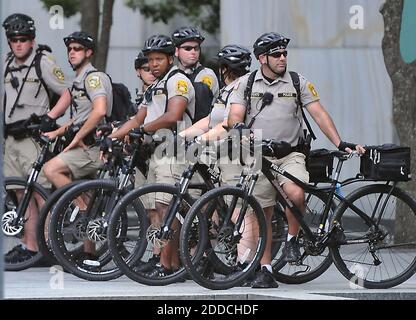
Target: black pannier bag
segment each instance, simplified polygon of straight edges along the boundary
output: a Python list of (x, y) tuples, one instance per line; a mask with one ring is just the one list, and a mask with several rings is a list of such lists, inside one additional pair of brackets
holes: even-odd
[(325, 149), (316, 149), (310, 151), (309, 155), (306, 159), (306, 166), (309, 173), (309, 182), (313, 183), (326, 182), (332, 182), (331, 177), (333, 169), (333, 164), (334, 156), (329, 150)]
[(365, 146), (366, 152), (361, 158), (360, 167), (360, 172), (365, 178), (383, 181), (409, 181), (411, 177), (410, 172), (410, 148), (398, 146), (394, 144), (385, 144), (377, 146)]

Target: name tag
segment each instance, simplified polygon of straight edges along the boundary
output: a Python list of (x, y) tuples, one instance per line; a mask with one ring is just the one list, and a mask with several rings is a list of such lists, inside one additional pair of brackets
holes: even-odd
[(154, 95), (159, 95), (164, 94), (164, 90), (162, 89), (155, 89), (154, 91)]
[(297, 94), (295, 93), (278, 93), (278, 97), (281, 98), (279, 97), (288, 98), (296, 98), (297, 96)]
[(256, 92), (252, 92), (251, 97), (254, 98), (259, 98), (263, 97), (263, 93)]

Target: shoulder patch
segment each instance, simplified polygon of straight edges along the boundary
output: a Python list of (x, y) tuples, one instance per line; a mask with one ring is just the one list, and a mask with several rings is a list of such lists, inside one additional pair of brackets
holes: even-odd
[(55, 67), (53, 70), (53, 73), (56, 78), (60, 81), (64, 81), (65, 79), (64, 74), (60, 68), (59, 67)]
[(175, 84), (175, 90), (176, 94), (183, 95), (188, 93), (188, 83), (184, 80), (177, 80)]
[(93, 89), (97, 89), (97, 88), (101, 87), (101, 80), (99, 76), (97, 75), (89, 75), (86, 80), (89, 87), (89, 88)]
[(313, 84), (309, 82), (308, 85), (307, 84), (309, 90), (314, 97), (318, 97), (318, 94), (316, 90), (315, 89)]
[(203, 77), (201, 82), (205, 84), (206, 84), (211, 90), (213, 85), (213, 81), (212, 77), (208, 76), (205, 76)]

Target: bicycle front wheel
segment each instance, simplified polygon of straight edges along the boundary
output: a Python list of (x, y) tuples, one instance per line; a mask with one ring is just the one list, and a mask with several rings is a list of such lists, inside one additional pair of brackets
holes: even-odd
[(382, 289), (397, 286), (411, 277), (416, 272), (416, 203), (406, 192), (388, 185), (375, 184), (363, 187), (350, 194), (346, 199), (360, 210), (366, 214), (369, 219), (364, 219), (360, 216), (344, 201), (335, 213), (335, 220), (341, 224), (343, 231), (343, 237), (338, 246), (331, 248), (332, 257), (337, 268), (354, 286), (359, 286), (371, 289)]
[[(28, 222), (24, 223), (23, 222), (14, 223), (17, 218), (17, 209), (22, 200), (24, 191), (27, 183), (26, 179), (15, 177), (9, 178), (5, 178), (3, 191), (4, 209), (2, 217), (3, 246), (4, 258), (4, 266), (6, 271), (18, 271), (27, 269), (41, 262), (43, 257), (41, 252), (31, 255), (22, 255), (22, 249), (29, 236), (36, 237), (35, 230), (24, 230)], [(49, 194), (43, 187), (36, 183), (32, 185), (33, 193), (29, 204), (30, 208), (25, 209), (25, 219), (34, 221), (33, 225), (37, 224), (39, 205), (43, 205), (37, 202), (40, 198), (45, 202)]]
[(57, 260), (62, 264), (63, 268), (80, 278), (92, 281), (102, 281), (114, 279), (122, 275), (119, 269), (112, 260), (107, 241), (108, 216), (114, 208), (117, 202), (121, 198), (125, 191), (118, 190), (116, 180), (93, 180), (76, 185), (66, 192), (52, 209), (49, 227), (49, 238), (52, 250)]
[[(248, 276), (254, 272), (259, 263), (265, 249), (266, 237), (266, 224), (263, 209), (254, 197), (248, 197), (242, 189), (235, 187), (222, 187), (209, 191), (196, 201), (186, 216), (180, 235), (180, 249), (182, 262), (193, 280), (202, 286), (211, 289), (227, 289), (241, 284)], [(244, 209), (246, 209), (240, 229), (235, 227), (238, 218)], [(231, 219), (227, 221), (227, 212), (232, 212)]]
[[(178, 194), (178, 187), (165, 184), (147, 184), (126, 194), (117, 205), (109, 220), (108, 239), (112, 256), (115, 262), (126, 276), (139, 283), (156, 286), (166, 285), (178, 282), (185, 281), (185, 268), (180, 265), (178, 245), (179, 230), (186, 214), (194, 201), (187, 193), (179, 203)], [(162, 217), (172, 216), (172, 223), (166, 227), (170, 230), (170, 235), (165, 239), (160, 238)], [(124, 212), (128, 213), (127, 225), (123, 228), (121, 222)], [(122, 246), (128, 248), (128, 254), (122, 253), (120, 244), (130, 243)], [(143, 221), (140, 230), (135, 230), (136, 221)], [(171, 211), (172, 205), (178, 200), (179, 204), (175, 211)]]

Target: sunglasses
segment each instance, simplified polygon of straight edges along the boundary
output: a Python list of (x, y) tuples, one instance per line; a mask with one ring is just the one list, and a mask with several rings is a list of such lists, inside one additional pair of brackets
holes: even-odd
[(30, 40), (30, 39), (26, 37), (21, 37), (23, 38), (12, 38), (11, 37), (10, 42), (15, 43), (19, 42), (24, 43), (25, 43)]
[(194, 50), (196, 51), (200, 51), (200, 46), (181, 46), (180, 48), (185, 50), (186, 51), (190, 51)]
[(145, 72), (150, 72), (150, 68), (148, 67), (141, 67), (140, 69), (144, 71)]
[(277, 52), (269, 53), (268, 55), (274, 58), (279, 58), (283, 55), (285, 57), (287, 57), (288, 53), (287, 51), (279, 52), (278, 50)]
[(70, 47), (71, 46), (67, 47), (67, 50), (69, 54), (73, 49), (76, 52), (78, 52), (82, 50), (85, 50), (85, 47), (81, 46), (74, 46)]

